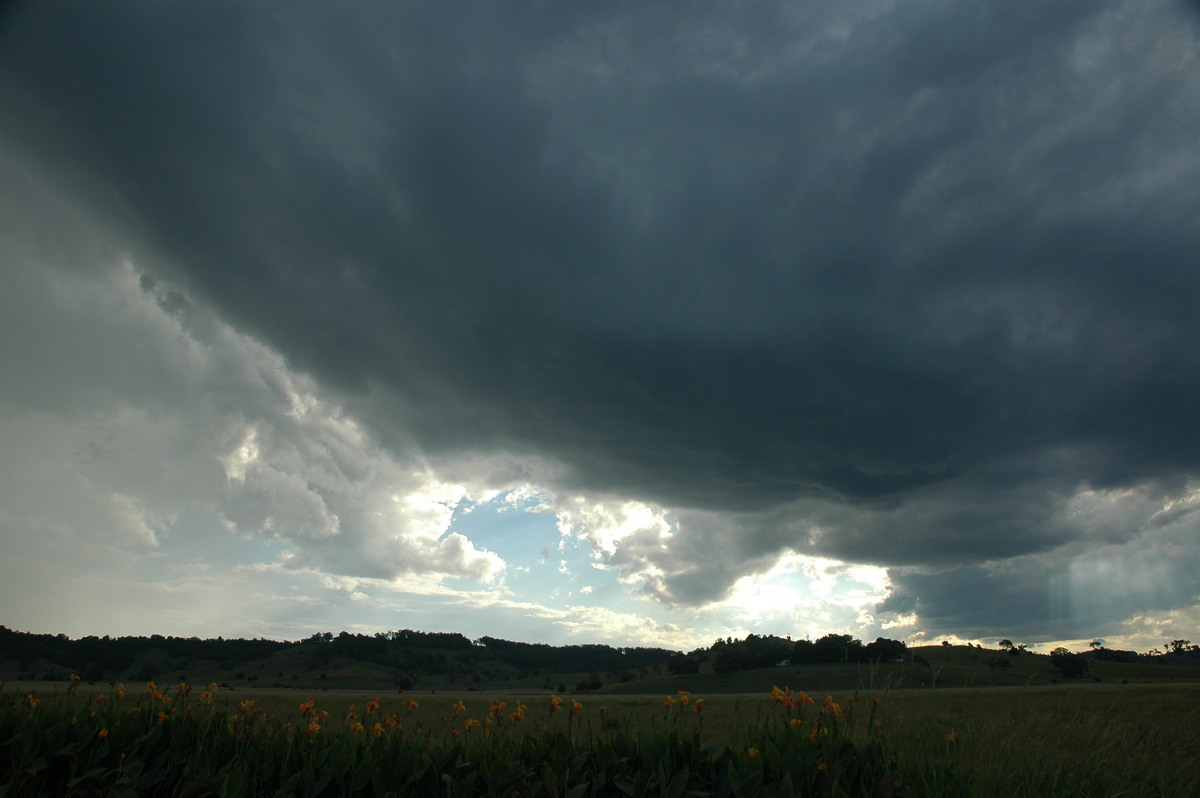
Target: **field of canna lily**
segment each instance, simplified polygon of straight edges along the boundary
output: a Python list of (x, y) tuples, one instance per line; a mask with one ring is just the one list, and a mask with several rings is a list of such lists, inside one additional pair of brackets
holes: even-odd
[[(275, 795), (462, 795), (632, 796), (743, 795), (953, 796), (958, 795), (1191, 795), (1200, 790), (1200, 775), (1194, 762), (1198, 723), (1195, 689), (1174, 687), (1171, 699), (1142, 687), (1070, 690), (900, 691), (877, 695), (811, 695), (785, 687), (752, 696), (697, 696), (685, 690), (658, 697), (493, 696), (477, 694), (302, 694), (287, 690), (232, 691), (186, 684), (91, 687), (73, 681), (55, 690), (40, 684), (8, 685), (0, 693), (0, 796)], [(1159, 752), (1142, 750), (1146, 740)]]

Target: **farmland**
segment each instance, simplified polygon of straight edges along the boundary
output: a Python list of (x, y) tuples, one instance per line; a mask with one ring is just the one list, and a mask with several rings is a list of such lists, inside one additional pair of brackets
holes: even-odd
[[(114, 675), (93, 681), (60, 675), (70, 662), (41, 659), (35, 654), (72, 654), (81, 643), (92, 664), (110, 641), (49, 642), (25, 647), (20, 669), (41, 671), (39, 680), (10, 680), (0, 685), (0, 795), (551, 795), (778, 795), (1009, 796), (1200, 795), (1200, 670), (1183, 657), (1089, 662), (1080, 674), (1056, 669), (1054, 658), (1015, 647), (1005, 651), (950, 645), (915, 648), (892, 660), (822, 662), (729, 669), (730, 642), (695, 656), (692, 673), (671, 673), (650, 661), (660, 650), (562, 649), (494, 641), (487, 649), (450, 635), (415, 638), (434, 645), (410, 651), (384, 640), (411, 664), (444, 664), (419, 673), (417, 685), (396, 686), (395, 669), (352, 656), (356, 646), (379, 642), (356, 637), (288, 645), (259, 641), (216, 641), (254, 659), (206, 658), (213, 641), (115, 641), (142, 646)], [(645, 656), (648, 666), (612, 665), (598, 674), (569, 669), (597, 656)], [(161, 671), (157, 681), (131, 679), (133, 670)], [(780, 638), (756, 638), (749, 643), (780, 646)]]
[(850, 794), (915, 795), (1196, 795), (1200, 789), (1200, 684), (1079, 683), (1020, 687), (889, 688), (811, 695), (783, 689), (742, 694), (704, 694), (690, 687), (656, 695), (612, 693), (574, 697), (543, 693), (325, 691), (312, 695), (293, 689), (208, 689), (188, 685), (115, 687), (83, 684), (8, 683), (0, 694), (0, 739), (7, 740), (0, 783), (11, 784), (10, 796), (91, 790), (104, 794), (234, 794), (246, 790), (287, 795), (395, 794), (680, 794), (690, 790), (720, 794), (803, 794), (841, 788)]

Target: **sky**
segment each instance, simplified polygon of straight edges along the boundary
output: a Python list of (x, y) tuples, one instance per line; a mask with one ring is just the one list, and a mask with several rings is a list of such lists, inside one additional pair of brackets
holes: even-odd
[(1139, 651), (1200, 632), (1200, 7), (1177, 0), (873, 0), (701, 3), (182, 3), (77, 1), (0, 4), (0, 624), (37, 633), (304, 638), (318, 631), (416, 629), (529, 641), (691, 649), (748, 633), (1046, 645), (1096, 640)]

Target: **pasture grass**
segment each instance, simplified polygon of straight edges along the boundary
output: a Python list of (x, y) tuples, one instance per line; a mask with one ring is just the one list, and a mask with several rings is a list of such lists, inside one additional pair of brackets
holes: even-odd
[[(861, 690), (814, 696), (815, 703), (785, 702), (762, 691), (746, 694), (593, 695), (553, 699), (549, 694), (333, 691), (315, 694), (287, 689), (220, 690), (201, 703), (202, 687), (180, 697), (178, 689), (131, 687), (123, 697), (107, 686), (51, 686), (41, 683), (8, 683), (0, 692), (0, 780), (12, 796), (46, 794), (46, 769), (67, 767), (78, 788), (96, 783), (101, 794), (136, 794), (138, 782), (120, 775), (136, 771), (144, 779), (149, 765), (131, 768), (132, 760), (113, 760), (115, 743), (148, 745), (156, 730), (190, 723), (188, 757), (217, 751), (255, 763), (254, 768), (228, 770), (224, 782), (196, 774), (176, 776), (169, 789), (157, 781), (149, 794), (214, 793), (250, 783), (271, 787), (271, 795), (337, 794), (378, 792), (369, 767), (442, 768), (441, 772), (410, 783), (386, 781), (381, 786), (401, 794), (495, 795), (510, 787), (522, 794), (576, 794), (671, 794), (675, 788), (734, 795), (799, 794), (812, 787), (857, 786), (844, 794), (1019, 796), (1200, 796), (1200, 684), (1065, 684), (1022, 687)], [(314, 749), (325, 750), (323, 764), (314, 771), (311, 760)], [(60, 734), (57, 752), (38, 746)], [(834, 736), (812, 736), (814, 720)], [(264, 779), (264, 760), (275, 770), (274, 781)]]

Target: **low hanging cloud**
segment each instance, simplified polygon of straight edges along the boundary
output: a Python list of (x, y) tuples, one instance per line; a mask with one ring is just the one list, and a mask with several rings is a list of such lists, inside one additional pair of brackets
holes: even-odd
[[(115, 253), (105, 268), (92, 263), (84, 273), (72, 273), (71, 253), (59, 263), (10, 249), (5, 252), (8, 276), (2, 304), (6, 378), (0, 392), (0, 432), (6, 454), (0, 486), (0, 518), (28, 544), (47, 530), (57, 530), (64, 548), (81, 543), (137, 551), (157, 549), (163, 537), (190, 534), (179, 518), (189, 512), (212, 513), (238, 534), (289, 544), (289, 565), (382, 579), (408, 574), (432, 574), (492, 581), (502, 572), (504, 561), (448, 529), (454, 505), (469, 495), (469, 489), (432, 480), (420, 461), (403, 461), (373, 445), (358, 425), (271, 350), (232, 329)], [(35, 203), (22, 216), (34, 216), (40, 209)]]
[[(522, 485), (547, 491), (563, 526), (640, 593), (675, 607), (725, 601), (741, 578), (769, 572), (788, 552), (892, 568), (895, 593), (886, 608), (982, 633), (995, 618), (954, 613), (962, 589), (982, 574), (1029, 624), (1067, 612), (1044, 596), (1064, 570), (1145, 539), (1150, 506), (1183, 501), (1200, 471), (1198, 271), (1200, 77), (1195, 6), (1169, 0), (938, 3), (836, 3), (676, 9), (422, 5), (307, 8), (282, 18), (262, 3), (197, 9), (144, 3), (16, 6), (0, 30), (0, 131), (7, 150), (129, 249), (137, 271), (61, 266), (98, 291), (140, 280), (133, 321), (94, 318), (90, 341), (111, 341), (120, 358), (75, 345), (84, 398), (32, 372), (30, 385), (5, 388), (6, 406), (49, 392), (78, 412), (127, 412), (149, 447), (188, 441), (141, 490), (77, 467), (106, 497), (111, 522), (150, 544), (192, 489), (236, 526), (295, 543), (295, 565), (372, 578), (419, 570), (491, 580), (503, 563), (459, 535), (442, 536), (456, 500)], [(13, 325), (45, 348), (3, 356), (48, 363), (60, 330), (10, 301)], [(75, 313), (47, 278), (24, 275), (38, 303)], [(1188, 595), (1141, 602), (1133, 592), (1126, 611), (1191, 606)], [(432, 505), (408, 500), (436, 485), (464, 485)]]

